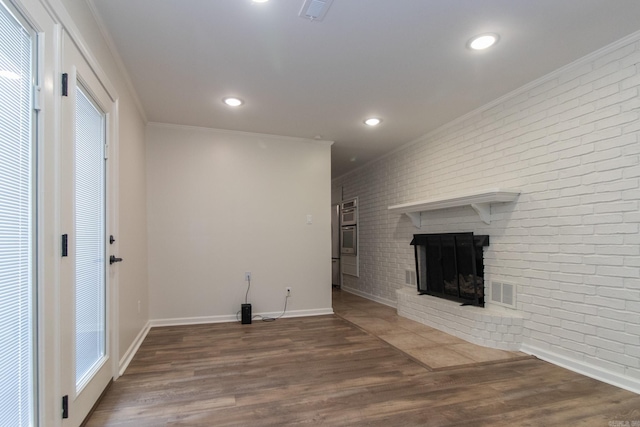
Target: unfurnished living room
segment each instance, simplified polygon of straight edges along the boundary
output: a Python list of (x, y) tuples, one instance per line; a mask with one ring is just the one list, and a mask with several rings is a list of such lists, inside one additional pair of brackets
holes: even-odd
[(640, 426), (640, 0), (0, 0), (0, 409), (0, 427), (329, 425), (404, 426)]

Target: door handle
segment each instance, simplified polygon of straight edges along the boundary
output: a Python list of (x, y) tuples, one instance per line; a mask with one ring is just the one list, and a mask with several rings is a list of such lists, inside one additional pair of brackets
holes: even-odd
[(122, 262), (123, 260), (122, 258), (118, 258), (113, 255), (111, 255), (109, 259), (109, 261), (110, 265), (115, 263), (118, 262)]

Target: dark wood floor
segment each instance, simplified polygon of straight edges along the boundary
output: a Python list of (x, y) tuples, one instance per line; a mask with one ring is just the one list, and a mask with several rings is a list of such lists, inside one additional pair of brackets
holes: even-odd
[(536, 359), (508, 360), (493, 364), (438, 371), (433, 371), (375, 336), (336, 316), (321, 316), (308, 318), (280, 319), (274, 322), (255, 322), (251, 325), (219, 324), (153, 328), (124, 375), (114, 382), (88, 422), (87, 426), (276, 426), (300, 424), (390, 426), (609, 426), (611, 421), (640, 421), (640, 396), (599, 382)]

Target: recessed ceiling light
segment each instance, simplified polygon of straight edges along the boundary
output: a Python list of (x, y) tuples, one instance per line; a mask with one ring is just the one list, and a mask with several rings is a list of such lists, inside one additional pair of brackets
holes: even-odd
[(269, 1), (270, 0), (252, 0), (254, 4), (255, 3), (265, 3)]
[(494, 33), (487, 33), (478, 35), (470, 39), (467, 44), (467, 47), (473, 50), (481, 50), (486, 49), (496, 44), (499, 39), (499, 35)]
[(223, 99), (223, 101), (224, 103), (229, 106), (236, 107), (240, 106), (244, 104), (244, 101), (238, 98), (234, 97), (227, 97)]
[(376, 126), (382, 122), (382, 119), (378, 118), (369, 118), (365, 120), (364, 119), (364, 123), (369, 126)]

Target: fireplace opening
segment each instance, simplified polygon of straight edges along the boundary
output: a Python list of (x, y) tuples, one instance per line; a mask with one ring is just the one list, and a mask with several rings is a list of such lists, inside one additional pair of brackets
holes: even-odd
[(417, 289), (420, 294), (425, 294), (460, 302), (464, 305), (484, 306), (484, 280), (483, 247), (489, 246), (489, 236), (485, 235), (474, 236), (472, 232), (467, 233), (415, 234), (411, 243), (414, 247), (416, 263)]

